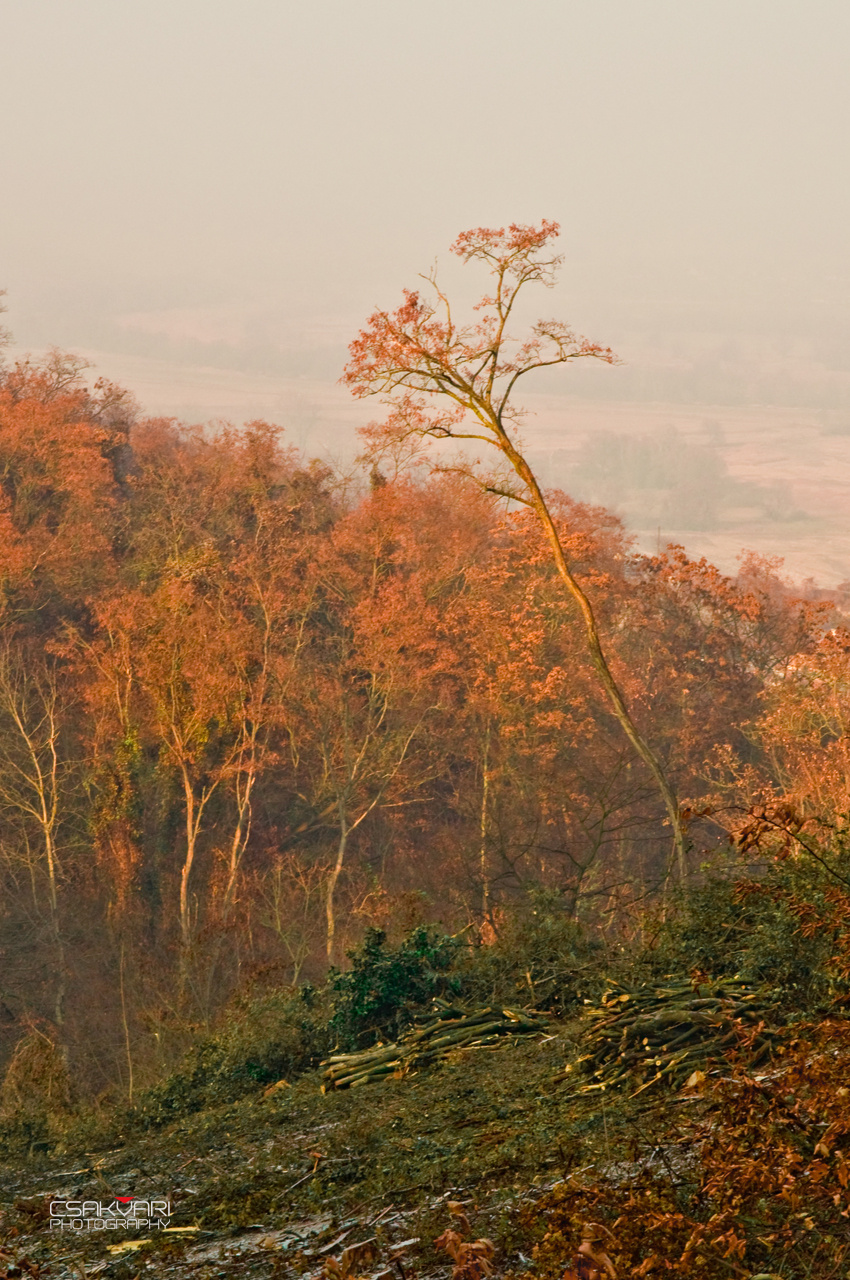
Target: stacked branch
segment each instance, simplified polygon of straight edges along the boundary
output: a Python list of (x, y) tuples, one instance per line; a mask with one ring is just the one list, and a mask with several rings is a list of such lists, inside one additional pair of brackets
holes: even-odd
[(435, 1000), (436, 1011), (418, 1022), (395, 1043), (376, 1045), (362, 1052), (333, 1055), (323, 1062), (323, 1091), (360, 1086), (390, 1076), (400, 1078), (419, 1068), (444, 1058), (455, 1050), (493, 1047), (506, 1038), (543, 1031), (547, 1024), (545, 1019), (531, 1011), (489, 1006), (472, 1012)]
[[(672, 982), (662, 987), (644, 987), (630, 991), (617, 987), (606, 992), (599, 1007), (586, 1011), (592, 1021), (583, 1038), (588, 1051), (577, 1063), (592, 1080), (577, 1090), (578, 1095), (627, 1083), (639, 1083), (633, 1097), (660, 1082), (680, 1084), (698, 1068), (740, 1046), (752, 1054), (751, 1065), (756, 1066), (769, 1056), (776, 1033), (764, 1027), (772, 1007), (768, 994), (737, 977), (698, 986), (688, 980)], [(564, 1082), (574, 1069), (570, 1065), (554, 1081)]]

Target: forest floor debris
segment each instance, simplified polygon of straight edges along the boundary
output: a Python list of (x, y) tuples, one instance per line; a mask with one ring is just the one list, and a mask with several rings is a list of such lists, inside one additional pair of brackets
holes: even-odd
[(323, 1090), (353, 1088), (389, 1077), (400, 1079), (457, 1051), (495, 1047), (508, 1036), (521, 1036), (545, 1031), (549, 1021), (534, 1010), (490, 1006), (470, 1011), (436, 998), (434, 1013), (418, 1020), (396, 1043), (378, 1045), (360, 1052), (333, 1055), (323, 1062)]
[[(839, 1020), (801, 1040), (799, 1024), (778, 1033), (777, 1055), (769, 1071), (754, 1070), (746, 1045), (706, 1066), (699, 1082), (655, 1090), (575, 1093), (553, 1084), (554, 1067), (581, 1054), (588, 1018), (550, 1023), (547, 1035), (506, 1036), (491, 1053), (469, 1053), (457, 1046), (439, 1066), (400, 1079), (386, 1078), (380, 1090), (322, 1090), (318, 1071), (296, 1078), (289, 1088), (184, 1115), (164, 1129), (118, 1133), (105, 1127), (97, 1150), (34, 1153), (29, 1162), (0, 1168), (0, 1258), (7, 1274), (49, 1280), (155, 1280), (434, 1280), (447, 1277), (446, 1228), (459, 1257), (479, 1258), (460, 1246), (482, 1246), (481, 1258), (500, 1275), (557, 1280), (584, 1220), (615, 1222), (627, 1275), (646, 1274), (632, 1268), (674, 1246), (685, 1259), (692, 1232), (705, 1280), (766, 1270), (787, 1278), (797, 1274), (793, 1256), (773, 1249), (768, 1237), (791, 1250), (804, 1229), (812, 1247), (850, 1254), (843, 1190), (833, 1206), (834, 1178), (850, 1177), (842, 1150), (846, 1088), (837, 1084), (850, 1068), (850, 1027)], [(48, 1204), (53, 1196), (102, 1199), (106, 1194), (147, 1198), (165, 1194), (173, 1205), (170, 1232), (141, 1231), (134, 1240), (50, 1233)], [(763, 1216), (770, 1229), (753, 1226), (750, 1238), (721, 1203), (727, 1186), (745, 1190), (757, 1173), (758, 1185), (746, 1213)], [(782, 1197), (786, 1168), (825, 1175), (799, 1208)], [(728, 1265), (726, 1248), (749, 1251), (761, 1266)], [(737, 1167), (727, 1178), (729, 1134), (735, 1134)]]
[(588, 1007), (585, 1017), (592, 1021), (582, 1037), (587, 1052), (553, 1079), (555, 1083), (576, 1081), (575, 1066), (592, 1078), (576, 1090), (580, 1094), (622, 1085), (636, 1087), (636, 1095), (660, 1083), (679, 1084), (710, 1061), (720, 1061), (726, 1052), (746, 1046), (754, 1068), (766, 1061), (776, 1040), (776, 1029), (768, 1024), (776, 1019), (775, 994), (735, 976), (718, 981), (671, 980), (630, 989), (611, 982), (598, 1007)]
[[(104, 1273), (108, 1280), (130, 1280), (134, 1276), (248, 1276), (321, 1275), (328, 1258), (375, 1236), (381, 1248), (375, 1273), (389, 1265), (393, 1249), (407, 1242), (417, 1276), (446, 1266), (431, 1244), (445, 1228), (445, 1199), (474, 1199), (480, 1205), (481, 1235), (499, 1235), (499, 1223), (536, 1178), (548, 1183), (562, 1176), (561, 1157), (573, 1159), (562, 1140), (571, 1115), (554, 1101), (549, 1083), (557, 1058), (575, 1050), (568, 1027), (558, 1026), (550, 1036), (505, 1036), (493, 1053), (451, 1052), (440, 1066), (403, 1080), (388, 1079), (381, 1092), (342, 1089), (323, 1094), (317, 1072), (293, 1081), (292, 1087), (186, 1116), (158, 1133), (126, 1134), (126, 1145), (116, 1146), (115, 1134), (104, 1135), (104, 1150), (79, 1159), (35, 1155), (25, 1168), (0, 1166), (0, 1195), (5, 1231), (17, 1251), (40, 1265), (51, 1264), (50, 1280)], [(201, 1231), (183, 1236), (159, 1234), (131, 1255), (109, 1257), (103, 1237), (58, 1239), (48, 1231), (47, 1205), (52, 1196), (103, 1199), (104, 1189), (120, 1195), (167, 1195), (173, 1206), (172, 1226), (198, 1226)], [(17, 1206), (39, 1207), (40, 1216)]]

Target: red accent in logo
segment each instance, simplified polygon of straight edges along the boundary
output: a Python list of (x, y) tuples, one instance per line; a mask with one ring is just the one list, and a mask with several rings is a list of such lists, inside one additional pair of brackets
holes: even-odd
[(116, 1196), (115, 1198), (118, 1202), (123, 1203), (132, 1203), (135, 1197), (128, 1197)]

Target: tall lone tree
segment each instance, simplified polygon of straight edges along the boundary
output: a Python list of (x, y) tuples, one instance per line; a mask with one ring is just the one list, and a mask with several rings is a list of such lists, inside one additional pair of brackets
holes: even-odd
[(551, 252), (551, 243), (559, 233), (559, 224), (544, 219), (539, 226), (512, 224), (506, 229), (477, 228), (460, 234), (451, 250), (465, 262), (482, 261), (492, 274), (492, 291), (477, 304), (478, 322), (459, 324), (433, 270), (424, 278), (431, 296), (405, 289), (403, 303), (395, 312), (377, 310), (349, 347), (351, 357), (342, 379), (358, 398), (379, 394), (390, 409), (388, 419), (365, 430), (374, 456), (404, 448), (417, 439), (482, 441), (496, 448), (519, 479), (519, 485), (484, 479), (485, 486), (528, 505), (536, 513), (551, 547), (556, 570), (581, 612), (589, 654), (612, 709), (633, 748), (649, 768), (662, 798), (673, 833), (675, 858), (682, 878), (686, 868), (685, 835), (679, 805), (659, 759), (634, 720), (605, 655), (593, 606), (569, 564), (556, 524), (539, 483), (523, 453), (518, 427), (522, 412), (512, 400), (519, 381), (533, 371), (586, 358), (615, 363), (613, 351), (578, 336), (565, 323), (553, 320), (538, 321), (524, 340), (515, 339), (508, 329), (520, 292), (531, 283), (552, 287), (561, 258)]

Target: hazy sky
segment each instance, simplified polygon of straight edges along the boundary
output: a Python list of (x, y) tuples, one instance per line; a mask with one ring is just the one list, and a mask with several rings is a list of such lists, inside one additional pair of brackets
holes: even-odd
[(234, 344), (262, 338), (268, 312), (293, 325), (355, 321), (376, 301), (388, 301), (464, 227), (549, 216), (562, 221), (567, 259), (564, 299), (575, 322), (593, 319), (600, 336), (654, 327), (798, 334), (847, 332), (850, 271), (849, 5), (846, 0), (468, 0), (317, 0), (4, 0), (0, 12), (3, 195), (1, 276), (10, 292), (11, 321), (20, 342), (88, 342), (140, 313), (195, 312), (198, 335)]
[[(663, 530), (731, 569), (742, 544), (785, 555), (791, 571), (834, 582), (850, 577), (850, 165), (850, 0), (314, 0), (0, 0), (0, 173), (0, 285), (8, 288), (8, 323), (22, 349), (55, 345), (87, 352), (101, 371), (131, 387), (148, 410), (196, 419), (265, 417), (286, 425), (290, 439), (313, 452), (344, 456), (371, 410), (351, 402), (337, 384), (348, 341), (375, 305), (390, 305), (436, 258), (449, 273), (448, 244), (464, 228), (549, 217), (563, 224), (564, 275), (555, 296), (540, 296), (540, 314), (559, 315), (626, 358), (620, 369), (587, 364), (541, 383), (528, 438), (549, 481), (621, 509), (654, 545)], [(702, 447), (715, 450), (715, 514), (678, 532), (693, 503), (638, 493), (622, 500), (601, 481), (583, 492), (574, 460), (588, 438), (613, 429), (649, 440), (641, 458), (663, 458), (671, 430), (690, 433), (698, 488)]]

